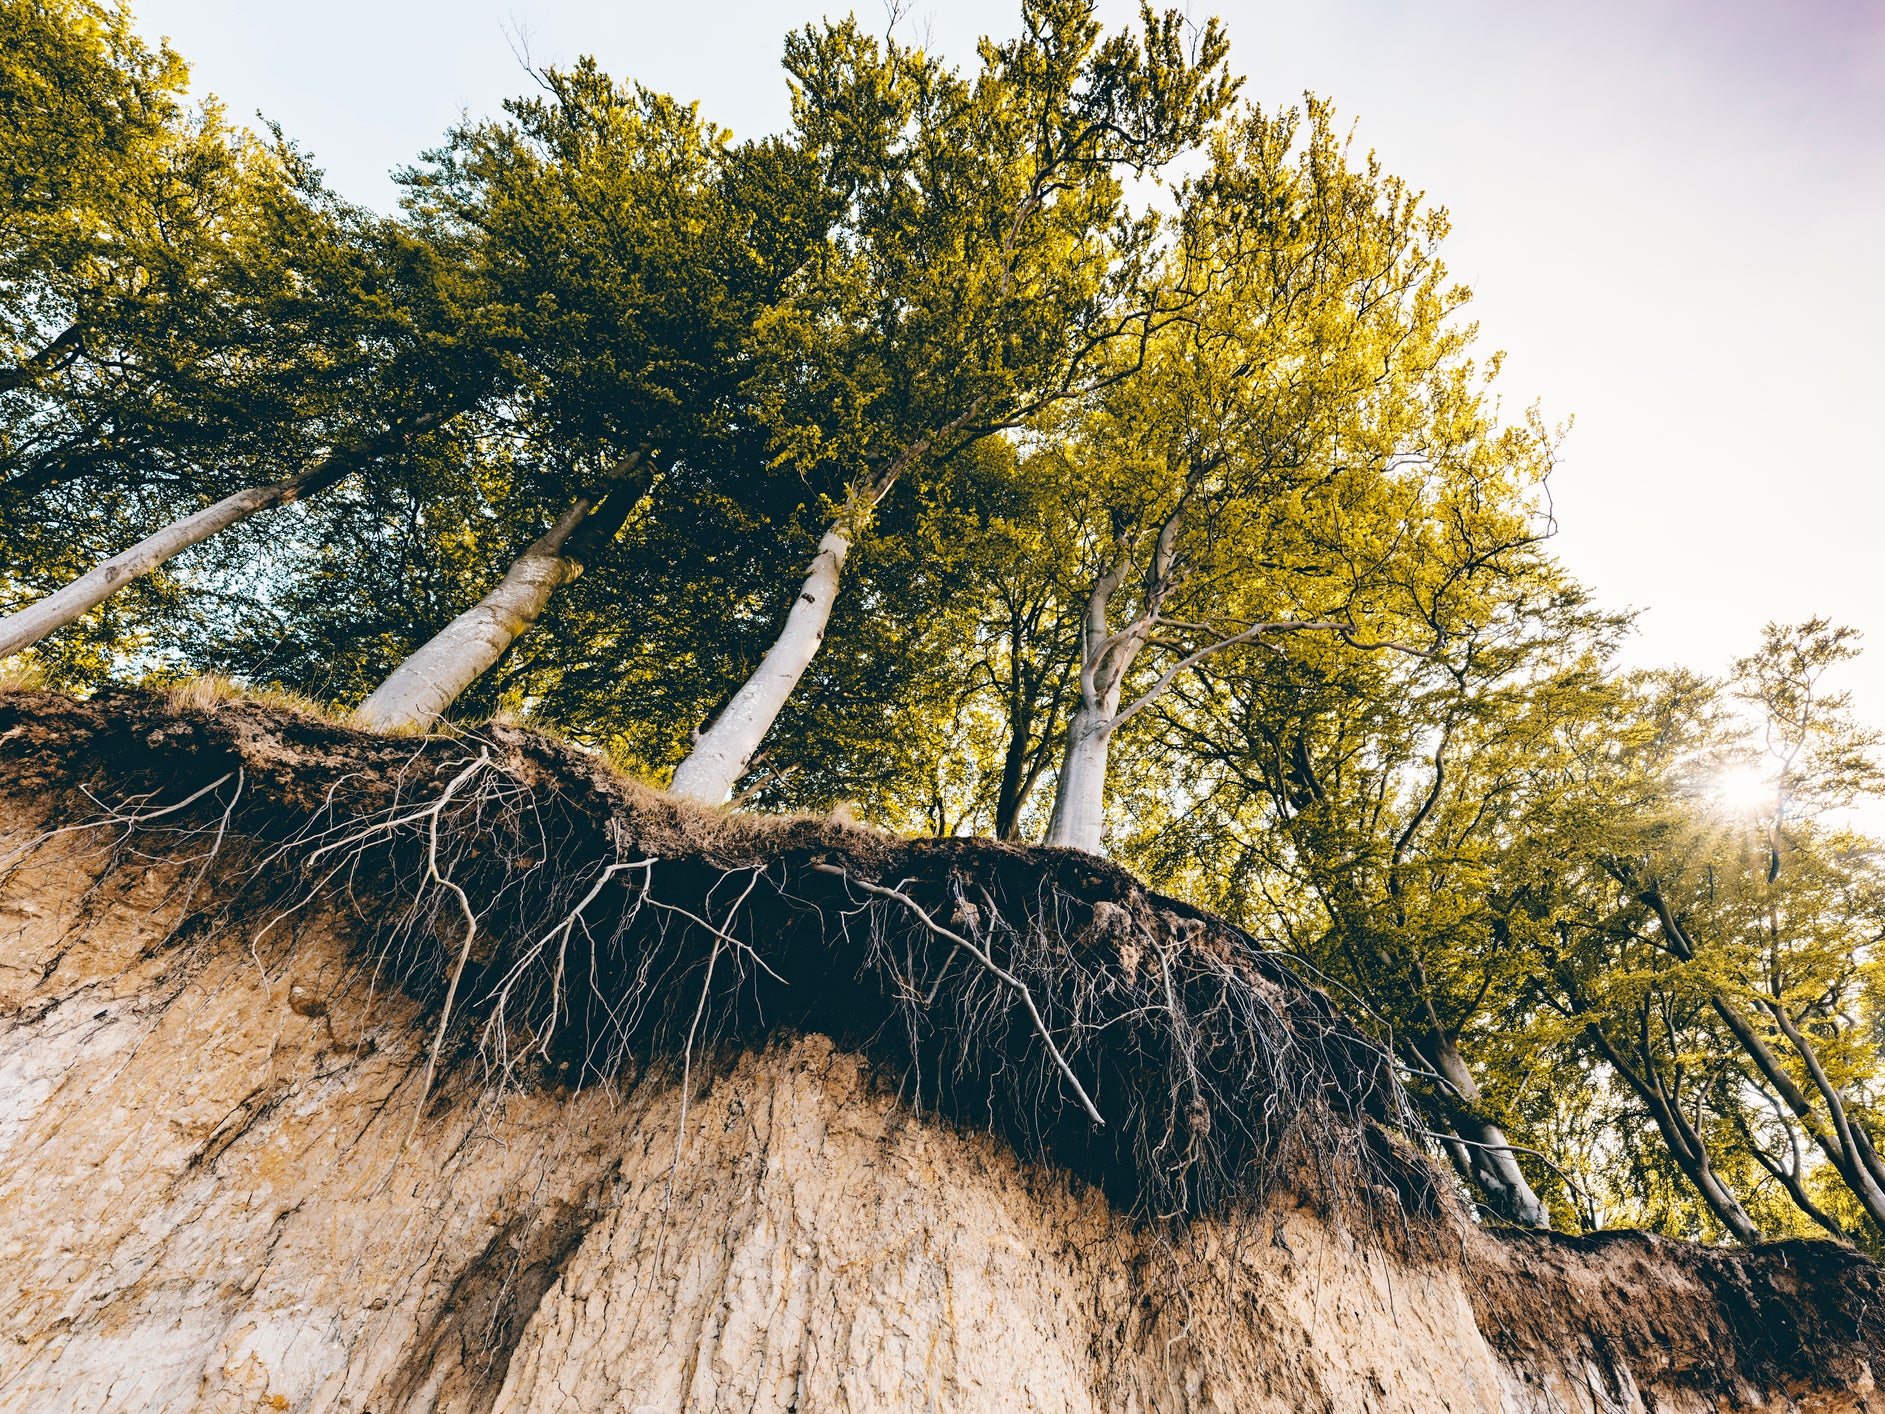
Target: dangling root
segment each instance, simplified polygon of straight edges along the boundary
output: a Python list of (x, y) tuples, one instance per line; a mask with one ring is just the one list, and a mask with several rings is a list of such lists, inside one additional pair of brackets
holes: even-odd
[[(1054, 1040), (1026, 984), (1004, 969), (972, 941), (940, 925), (911, 897), (901, 891), (851, 877), (844, 869), (820, 862), (812, 867), (818, 871), (835, 875), (867, 893), (898, 901), (918, 917), (930, 931), (971, 955), (987, 970), (1015, 991), (1027, 1009), (1040, 1038), (1095, 1125), (1104, 1125), (1104, 1120)], [(933, 987), (929, 999), (934, 999), (935, 991)]]
[[(1278, 958), (1219, 920), (1153, 893), (1104, 860), (983, 840), (904, 841), (823, 821), (760, 818), (701, 810), (625, 781), (581, 750), (504, 726), (460, 738), (385, 739), (246, 702), (196, 710), (122, 691), (85, 703), (38, 697), (32, 763), (86, 820), (55, 819), (11, 852), (16, 861), (78, 839), (119, 852), (132, 837), (148, 859), (216, 842), (173, 927), (193, 947), (239, 938), (261, 962), (286, 958), (298, 920), (317, 911), (348, 926), (373, 987), (385, 976), (431, 1010), (418, 1112), (463, 1059), (481, 1062), (495, 1086), (613, 1084), (630, 1069), (671, 1062), (687, 1090), (702, 1056), (757, 1044), (779, 1030), (818, 1031), (870, 1056), (913, 1104), (998, 1133), (1025, 1157), (1050, 1161), (1104, 1188), (1127, 1212), (1176, 1219), (1260, 1198), (1280, 1183), (1324, 1201), (1427, 1211), (1445, 1200), (1418, 1156), (1394, 1135), (1420, 1136), (1391, 1057)], [(69, 783), (97, 779), (129, 803), (104, 809)], [(0, 739), (20, 716), (17, 696), (0, 699)], [(732, 908), (715, 894), (739, 879)]]

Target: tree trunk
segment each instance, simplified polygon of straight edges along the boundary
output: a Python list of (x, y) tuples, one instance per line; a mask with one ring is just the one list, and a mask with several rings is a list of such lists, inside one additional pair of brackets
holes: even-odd
[(1729, 1000), (1719, 996), (1712, 999), (1712, 1006), (1764, 1077), (1798, 1119), (1872, 1219), (1885, 1228), (1885, 1194), (1859, 1146), (1864, 1131), (1849, 1125), (1838, 1134), (1830, 1133), (1814, 1112), (1811, 1101), (1794, 1082), (1750, 1020)]
[[(1021, 840), (1021, 816), (1040, 778), (1053, 758), (1046, 738), (1030, 750), (1024, 738), (1011, 743), (999, 789), (994, 818), (995, 834), (998, 839)], [(1057, 712), (1051, 715), (1045, 729), (1048, 734), (1053, 732)]]
[[(1157, 607), (1156, 578), (1164, 569), (1155, 554), (1154, 583), (1137, 618), (1117, 635), (1108, 632), (1108, 614), (1112, 599), (1133, 566), (1131, 541), (1123, 538), (1116, 543), (1116, 554), (1092, 586), (1083, 615), (1078, 700), (1069, 722), (1046, 844), (1096, 854), (1103, 852), (1104, 801), (1112, 737), (1119, 724), (1119, 706), (1125, 678), (1151, 630)], [(1167, 558), (1177, 519), (1175, 514), (1160, 531), (1159, 552)]]
[(579, 577), (593, 556), (613, 540), (640, 499), (640, 489), (622, 485), (622, 479), (641, 462), (646, 452), (636, 452), (618, 468), (598, 510), (592, 496), (580, 497), (557, 523), (513, 562), (502, 580), (487, 595), (408, 657), (357, 709), (356, 716), (364, 724), (378, 731), (426, 730), (536, 622), (557, 589)]
[(69, 584), (0, 621), (0, 659), (22, 651), (89, 612), (131, 582), (155, 570), (185, 550), (256, 513), (294, 501), (329, 484), (327, 479), (309, 476), (242, 490), (170, 525), (98, 565)]
[[(1885, 1186), (1881, 1185), (1882, 1174), (1863, 1132), (1849, 1123), (1840, 1097), (1827, 1081), (1813, 1048), (1777, 1003), (1767, 1003), (1767, 1009), (1804, 1063), (1826, 1102), (1837, 1133), (1829, 1133), (1813, 1110), (1812, 1103), (1783, 1067), (1753, 1023), (1724, 995), (1710, 998), (1713, 1009), (1832, 1164), (1874, 1221), (1885, 1227)], [(1664, 936), (1677, 956), (1687, 961), (1695, 956), (1694, 944), (1658, 887), (1640, 891), (1639, 898), (1654, 909)]]
[(1518, 1225), (1544, 1230), (1551, 1229), (1550, 1213), (1525, 1176), (1501, 1127), (1484, 1119), (1478, 1111), (1484, 1099), (1467, 1063), (1452, 1039), (1443, 1035), (1428, 1038), (1427, 1044), (1420, 1048), (1424, 1058), (1458, 1096), (1454, 1119), (1455, 1128), (1467, 1151), (1473, 1180), (1481, 1187), (1502, 1217)]
[(1025, 681), (1021, 653), (1021, 632), (1018, 620), (1011, 624), (1009, 678), (1006, 704), (1009, 733), (994, 811), (994, 835), (1000, 839), (1016, 839), (1019, 834), (1019, 818), (1033, 781), (1033, 774), (1029, 770), (1029, 745), (1034, 723), (1034, 700)]
[(676, 770), (670, 785), (671, 794), (709, 804), (725, 803), (823, 641), (851, 541), (836, 524), (825, 533), (780, 634), (759, 665)]
[(1858, 1139), (1863, 1132), (1850, 1119), (1841, 1093), (1831, 1082), (1819, 1060), (1816, 1050), (1793, 1022), (1782, 1003), (1768, 1002), (1767, 1009), (1808, 1070), (1808, 1074), (1826, 1102), (1844, 1159), (1840, 1169), (1871, 1214), (1885, 1227), (1885, 1218), (1880, 1218), (1879, 1211), (1885, 1208), (1885, 1194), (1878, 1181), (1875, 1152), (1868, 1141), (1862, 1146)]
[(1703, 1140), (1661, 1089), (1660, 1082), (1654, 1084), (1631, 1068), (1600, 1028), (1591, 1022), (1585, 1031), (1615, 1070), (1646, 1104), (1671, 1156), (1716, 1217), (1736, 1238), (1751, 1246), (1763, 1240), (1761, 1232), (1739, 1202), (1714, 1173)]
[(498, 585), (402, 662), (356, 711), (357, 719), (377, 731), (428, 729), (459, 696), (501, 657), (519, 635), (535, 622), (556, 590), (580, 574), (581, 565), (561, 555), (563, 544), (591, 510), (591, 501), (580, 498), (560, 520), (513, 562)]
[(994, 814), (994, 834), (999, 839), (1016, 839), (1019, 833), (1019, 817), (1025, 801), (1024, 783), (1030, 714), (1024, 711), (1011, 719), (1010, 738), (1005, 754)]
[(1117, 705), (1117, 690), (1097, 706), (1082, 704), (1071, 720), (1046, 844), (1096, 854), (1103, 852), (1104, 802), (1111, 742)]
[(671, 794), (713, 805), (727, 801), (822, 642), (850, 545), (910, 463), (962, 429), (979, 413), (985, 399), (980, 396), (938, 432), (911, 441), (881, 472), (852, 486), (836, 521), (827, 529), (779, 636), (756, 669), (678, 767), (669, 786)]
[(392, 429), (362, 447), (334, 450), (306, 469), (278, 483), (244, 489), (169, 525), (100, 564), (76, 580), (0, 621), (0, 660), (21, 651), (86, 614), (134, 580), (157, 569), (188, 548), (257, 513), (312, 496), (343, 479), (355, 469), (440, 420), (438, 414), (424, 414), (404, 429)]
[(1840, 1224), (1813, 1201), (1802, 1180), (1799, 1147), (1794, 1145), (1794, 1163), (1791, 1167), (1767, 1154), (1754, 1140), (1751, 1131), (1743, 1129), (1743, 1139), (1749, 1151), (1760, 1165), (1787, 1191), (1791, 1200), (1800, 1211), (1842, 1243), (1850, 1243), (1850, 1238)]

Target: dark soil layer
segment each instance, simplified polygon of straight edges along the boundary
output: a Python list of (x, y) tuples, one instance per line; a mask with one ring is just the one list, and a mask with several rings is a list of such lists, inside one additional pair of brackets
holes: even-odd
[[(1575, 1236), (1503, 1230), (1475, 1244), (1469, 1272), (1480, 1328), (1499, 1352), (1521, 1368), (1557, 1368), (1583, 1357), (1600, 1373), (1627, 1367), (1639, 1386), (1694, 1391), (1719, 1407), (1744, 1407), (1784, 1395), (1812, 1407), (1814, 1393), (1839, 1390), (1868, 1396), (1885, 1350), (1885, 1272), (1855, 1250), (1826, 1240), (1789, 1240), (1752, 1248), (1711, 1248), (1633, 1230)], [(1597, 1374), (1598, 1392), (1626, 1405), (1626, 1401)]]
[[(1417, 1249), (1465, 1264), (1481, 1330), (1518, 1368), (1568, 1370), (1587, 1360), (1593, 1404), (1631, 1403), (1615, 1372), (1629, 1369), (1639, 1387), (1688, 1390), (1730, 1407), (1829, 1389), (1865, 1396), (1885, 1342), (1885, 1291), (1878, 1266), (1848, 1249), (1817, 1241), (1714, 1250), (1627, 1232), (1577, 1238), (1468, 1230), (1402, 1128), (1408, 1115), (1388, 1058), (1317, 990), (1228, 924), (1151, 892), (1114, 865), (1081, 854), (980, 840), (906, 841), (832, 821), (700, 811), (621, 777), (598, 755), (502, 725), (459, 737), (385, 738), (257, 702), (187, 705), (161, 693), (113, 689), (84, 701), (47, 693), (0, 694), (0, 793), (37, 806), (59, 843), (102, 868), (177, 861), (188, 905), (167, 946), (183, 948), (234, 935), (253, 948), (286, 946), (312, 898), (357, 914), (364, 976), (393, 981), (448, 1020), (439, 1090), (490, 1083), (579, 1088), (657, 1063), (695, 1066), (781, 1031), (817, 1031), (872, 1057), (909, 1106), (1002, 1135), (1023, 1155), (1072, 1170), (1141, 1220), (1207, 1213), (1262, 1200), (1280, 1185), (1326, 1210), (1360, 1211)], [(32, 843), (0, 837), (0, 869)], [(1105, 1122), (1090, 1120), (1076, 1082)]]
[(14, 795), (44, 800), (48, 825), (100, 824), (82, 836), (133, 856), (185, 862), (193, 894), (177, 943), (234, 931), (251, 947), (285, 943), (312, 896), (356, 912), (367, 970), (440, 1009), (451, 997), (445, 1075), (580, 1087), (662, 1059), (693, 1064), (783, 1030), (819, 1032), (875, 1058), (912, 1107), (1004, 1135), (1024, 1156), (1049, 1160), (1100, 1186), (1123, 1210), (1158, 1218), (1202, 1213), (1263, 1195), (1280, 1181), (1321, 1203), (1358, 1204), (1370, 1218), (1436, 1211), (1442, 1200), (1422, 1159), (1394, 1136), (1408, 1115), (1389, 1057), (1313, 988), (1227, 923), (1149, 891), (1117, 866), (1084, 854), (976, 839), (904, 840), (837, 822), (702, 810), (625, 779), (599, 755), (504, 725), (457, 737), (381, 737), (254, 701), (187, 706), (167, 694), (112, 688), (83, 701), (44, 692), (0, 695), (0, 778)]

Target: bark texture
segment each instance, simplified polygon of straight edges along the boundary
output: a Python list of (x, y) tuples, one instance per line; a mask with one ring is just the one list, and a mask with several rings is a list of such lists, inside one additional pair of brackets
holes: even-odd
[(1115, 689), (1111, 700), (1091, 708), (1083, 705), (1076, 710), (1068, 731), (1046, 843), (1052, 846), (1075, 849), (1096, 855), (1103, 852), (1105, 791), (1118, 693)]
[(497, 663), (542, 614), (557, 590), (581, 576), (589, 562), (615, 538), (640, 500), (647, 479), (628, 480), (647, 460), (646, 447), (622, 459), (602, 486), (576, 499), (560, 519), (512, 563), (498, 585), (414, 652), (363, 702), (356, 715), (363, 724), (377, 731), (424, 730), (432, 726), (475, 681)]
[[(0, 1007), (0, 1411), (603, 1411), (1342, 1411), (1832, 1411), (1874, 1408), (1873, 1365), (1885, 1350), (1885, 1282), (1870, 1261), (1828, 1242), (1722, 1252), (1625, 1233), (1573, 1240), (1442, 1226), (1427, 1239), (1364, 1241), (1322, 1213), (1291, 1204), (1194, 1224), (1180, 1240), (1127, 1222), (1093, 1189), (1017, 1159), (1000, 1141), (917, 1114), (864, 1061), (818, 1036), (790, 1036), (697, 1063), (686, 1086), (665, 1068), (607, 1087), (496, 1092), (472, 1055), (421, 1101), (431, 1020), (355, 946), (366, 898), (294, 921), (292, 946), (255, 951), (237, 934), (175, 937), (170, 931), (203, 858), (16, 848), (50, 824), (48, 752), (14, 753), (25, 719), (1, 734)], [(245, 757), (248, 789), (293, 794), (300, 758), (274, 758)], [(147, 722), (140, 740), (190, 726)]]
[(581, 574), (581, 562), (563, 555), (564, 544), (591, 510), (591, 501), (580, 498), (558, 522), (513, 562), (497, 586), (408, 657), (356, 710), (362, 724), (379, 731), (429, 728), (473, 682), (497, 662), (544, 611), (556, 590)]
[(1534, 1229), (1548, 1230), (1551, 1226), (1549, 1214), (1519, 1166), (1508, 1139), (1499, 1125), (1484, 1119), (1477, 1112), (1484, 1098), (1463, 1056), (1449, 1037), (1437, 1036), (1422, 1048), (1422, 1055), (1458, 1097), (1462, 1106), (1453, 1119), (1466, 1148), (1470, 1178), (1499, 1205), (1504, 1219)]
[(19, 652), (89, 612), (132, 581), (155, 570), (190, 547), (256, 513), (290, 502), (305, 491), (304, 483), (299, 480), (247, 488), (171, 524), (107, 560), (65, 586), (0, 621), (0, 659)]
[(850, 549), (850, 538), (835, 526), (823, 535), (807, 576), (788, 613), (784, 627), (752, 676), (744, 683), (675, 772), (669, 789), (673, 795), (711, 805), (726, 801), (822, 643), (838, 591), (842, 570)]
[(255, 514), (317, 494), (379, 456), (406, 444), (411, 437), (441, 422), (439, 413), (427, 413), (370, 441), (366, 446), (336, 449), (284, 481), (244, 489), (190, 515), (177, 520), (102, 563), (70, 583), (0, 621), (0, 660), (19, 652), (89, 612), (131, 582), (159, 568), (184, 551)]

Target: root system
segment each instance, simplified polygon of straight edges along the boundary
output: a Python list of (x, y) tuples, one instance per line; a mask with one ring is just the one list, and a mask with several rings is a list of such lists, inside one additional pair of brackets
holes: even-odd
[(44, 828), (0, 842), (0, 870), (57, 847), (92, 856), (97, 872), (160, 861), (175, 867), (181, 892), (169, 946), (236, 936), (265, 971), (287, 955), (298, 927), (317, 911), (352, 915), (365, 987), (397, 986), (425, 1004), (432, 1029), (426, 1083), (569, 1087), (614, 1084), (652, 1064), (704, 1078), (714, 1059), (783, 1031), (818, 1032), (869, 1056), (909, 1107), (1000, 1134), (1026, 1158), (1054, 1163), (1099, 1186), (1119, 1208), (1146, 1218), (1185, 1218), (1269, 1194), (1280, 1182), (1321, 1202), (1431, 1212), (1442, 1199), (1421, 1158), (1397, 1138), (1411, 1122), (1390, 1056), (1278, 959), (1220, 920), (1149, 891), (1119, 868), (1083, 854), (975, 839), (903, 840), (835, 821), (702, 810), (625, 779), (594, 753), (510, 726), (454, 737), (377, 737), (272, 705), (232, 701), (205, 708), (156, 693), (113, 689), (84, 702), (39, 692), (0, 696), (0, 767), (46, 803)]

